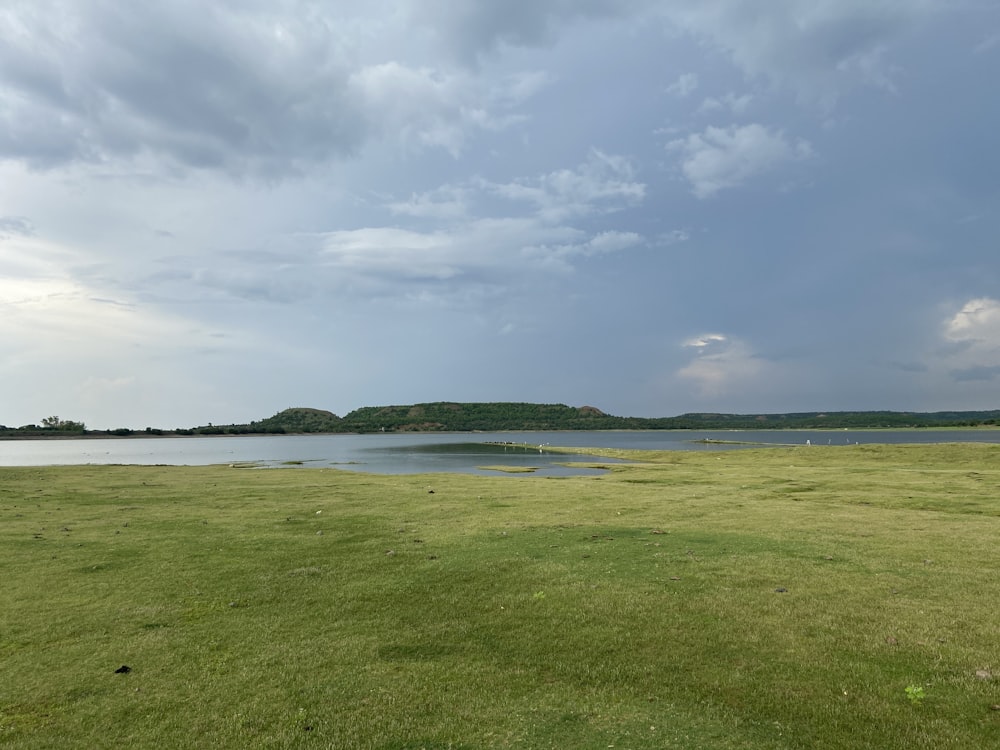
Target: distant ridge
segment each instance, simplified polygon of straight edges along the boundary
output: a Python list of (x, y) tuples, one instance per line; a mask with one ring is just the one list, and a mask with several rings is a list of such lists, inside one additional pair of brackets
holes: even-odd
[(269, 418), (256, 423), (265, 432), (319, 433), (342, 431), (342, 419), (332, 412), (313, 408), (297, 407), (286, 409)]
[(609, 416), (593, 406), (572, 407), (561, 404), (545, 404), (497, 402), (471, 403), (445, 402), (360, 408), (343, 417), (343, 424), (356, 431), (484, 431), (609, 429), (619, 425), (622, 418)]
[(1000, 424), (1000, 410), (935, 412), (931, 413), (878, 411), (772, 413), (756, 414), (688, 413), (673, 417), (650, 418), (613, 416), (593, 406), (574, 407), (561, 404), (541, 404), (521, 402), (432, 402), (416, 404), (362, 407), (340, 417), (328, 412), (312, 409), (288, 409), (270, 418), (254, 424), (272, 431), (301, 432), (325, 431), (362, 433), (373, 432), (599, 430), (616, 429), (646, 430), (669, 429), (850, 429), (990, 426)]
[(593, 406), (572, 407), (562, 404), (540, 404), (520, 402), (432, 402), (420, 404), (361, 407), (341, 417), (327, 410), (305, 407), (288, 408), (268, 418), (247, 424), (209, 425), (175, 430), (122, 428), (111, 430), (85, 430), (83, 423), (50, 417), (41, 424), (15, 428), (0, 426), (0, 439), (132, 436), (346, 433), (451, 431), (458, 432), (591, 430), (738, 429), (842, 429), (987, 427), (1000, 425), (1000, 410), (920, 412), (864, 411), (740, 414), (716, 413), (687, 413), (672, 417), (647, 418), (612, 416)]

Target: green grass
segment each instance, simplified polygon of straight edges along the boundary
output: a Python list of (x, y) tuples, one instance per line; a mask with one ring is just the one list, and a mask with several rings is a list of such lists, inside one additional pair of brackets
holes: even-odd
[(76, 467), (0, 468), (0, 748), (230, 747), (235, 748), (986, 748), (1000, 745), (1000, 640), (1000, 447), (987, 445), (822, 447), (714, 452), (585, 452), (632, 459), (600, 477), (518, 478), (451, 475), (384, 476), (310, 468), (239, 470), (227, 467)]

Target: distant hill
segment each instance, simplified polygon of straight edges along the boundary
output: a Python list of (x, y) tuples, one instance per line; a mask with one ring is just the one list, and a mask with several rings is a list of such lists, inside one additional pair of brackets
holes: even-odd
[(562, 404), (541, 404), (514, 402), (463, 403), (459, 402), (434, 402), (409, 405), (376, 406), (359, 408), (340, 418), (331, 413), (313, 409), (288, 409), (268, 419), (238, 427), (246, 430), (276, 432), (347, 432), (510, 431), (644, 429), (852, 429), (964, 426), (984, 426), (1000, 424), (1000, 411), (919, 413), (882, 411), (860, 412), (818, 412), (754, 414), (688, 413), (673, 417), (649, 418), (612, 416), (593, 406), (572, 407)]
[(286, 409), (271, 417), (251, 424), (260, 427), (262, 432), (317, 433), (344, 432), (343, 420), (335, 414), (329, 411), (302, 407)]
[(623, 418), (610, 416), (592, 406), (572, 407), (561, 404), (542, 404), (497, 402), (475, 403), (436, 402), (419, 404), (360, 408), (344, 416), (343, 425), (352, 431), (362, 432), (383, 431), (478, 431), (610, 429), (620, 427), (624, 424)]
[(254, 434), (412, 432), (607, 430), (614, 429), (647, 430), (680, 429), (702, 430), (717, 429), (845, 429), (975, 427), (1000, 425), (1000, 410), (984, 411), (904, 412), (882, 411), (777, 413), (757, 414), (688, 413), (672, 417), (649, 418), (612, 416), (593, 406), (572, 407), (562, 404), (541, 404), (510, 402), (463, 403), (459, 402), (435, 402), (409, 405), (362, 407), (340, 417), (330, 411), (302, 407), (285, 409), (271, 417), (247, 424), (211, 425), (176, 430), (146, 429), (85, 430), (83, 424), (51, 417), (43, 421), (43, 425), (28, 425), (17, 428), (0, 426), (0, 439), (74, 437), (134, 437), (174, 435), (231, 435)]

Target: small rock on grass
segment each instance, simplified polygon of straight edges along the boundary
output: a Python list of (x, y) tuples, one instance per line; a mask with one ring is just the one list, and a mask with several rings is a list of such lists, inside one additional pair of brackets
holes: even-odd
[(114, 671), (117, 674), (126, 674), (132, 671), (131, 667), (127, 665), (123, 665)]

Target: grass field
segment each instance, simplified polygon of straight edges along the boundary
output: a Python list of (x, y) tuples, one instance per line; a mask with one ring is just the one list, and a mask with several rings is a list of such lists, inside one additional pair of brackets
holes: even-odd
[(446, 475), (388, 476), (312, 468), (120, 467), (0, 468), (0, 747), (7, 748), (864, 748), (1000, 748), (1000, 445), (852, 446), (701, 452), (596, 452), (635, 460), (600, 476), (552, 478)]

